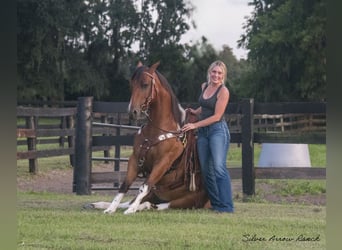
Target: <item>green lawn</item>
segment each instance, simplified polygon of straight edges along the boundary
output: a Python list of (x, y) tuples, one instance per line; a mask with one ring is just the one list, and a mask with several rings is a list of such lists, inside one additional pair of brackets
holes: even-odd
[[(277, 249), (326, 249), (325, 231), (326, 227), (326, 206), (291, 204), (286, 203), (278, 204), (266, 202), (258, 192), (258, 184), (263, 183), (273, 184), (274, 189), (273, 193), (284, 196), (290, 196), (325, 193), (325, 180), (256, 180), (257, 195), (247, 203), (238, 198), (235, 203), (236, 212), (232, 214), (216, 214), (204, 209), (191, 210), (146, 211), (130, 215), (124, 215), (120, 209), (114, 215), (104, 215), (100, 210), (86, 210), (82, 208), (86, 203), (103, 200), (108, 201), (112, 199), (112, 195), (108, 196), (97, 194), (89, 196), (78, 196), (74, 194), (39, 193), (17, 191), (17, 218), (18, 224), (17, 249), (157, 249), (230, 249), (234, 250), (245, 249)], [(70, 168), (69, 156), (42, 158), (38, 160), (40, 172)], [(326, 167), (326, 145), (309, 145), (310, 156), (313, 167)], [(228, 167), (234, 167), (241, 166), (241, 148), (236, 144), (231, 144), (228, 156)], [(28, 180), (33, 177), (28, 173), (28, 160), (17, 160), (17, 175)], [(122, 147), (122, 156), (126, 158), (131, 152), (130, 147)], [(255, 145), (255, 163), (260, 155), (261, 145)], [(94, 152), (94, 156), (102, 156), (103, 152)]]
[(244, 249), (325, 249), (326, 207), (281, 204), (257, 203), (249, 202), (245, 203), (235, 202), (236, 210), (235, 214), (216, 214), (204, 209), (192, 210), (145, 211), (130, 215), (123, 215), (122, 209), (111, 215), (104, 214), (99, 210), (86, 210), (82, 208), (84, 204), (109, 198), (98, 195), (84, 196), (44, 193), (18, 192), (18, 226), (17, 249), (156, 249), (231, 249), (235, 250)]

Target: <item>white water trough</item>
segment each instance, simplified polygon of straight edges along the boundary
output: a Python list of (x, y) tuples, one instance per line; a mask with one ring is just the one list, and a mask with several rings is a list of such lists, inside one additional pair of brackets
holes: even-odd
[(258, 167), (311, 167), (311, 162), (309, 153), (308, 144), (301, 144), (279, 143), (264, 143), (263, 142), (258, 164)]

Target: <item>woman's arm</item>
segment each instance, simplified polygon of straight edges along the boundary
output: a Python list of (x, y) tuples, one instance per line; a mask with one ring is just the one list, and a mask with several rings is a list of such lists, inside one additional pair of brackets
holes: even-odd
[[(224, 114), (226, 108), (229, 101), (229, 90), (225, 87), (224, 87), (220, 89), (220, 90), (217, 97), (217, 101), (215, 107), (215, 111), (213, 115), (203, 120), (193, 123), (189, 123), (184, 125), (182, 129), (185, 132), (189, 130), (207, 126), (220, 120)], [(199, 109), (193, 110), (197, 113), (200, 108), (197, 108)]]

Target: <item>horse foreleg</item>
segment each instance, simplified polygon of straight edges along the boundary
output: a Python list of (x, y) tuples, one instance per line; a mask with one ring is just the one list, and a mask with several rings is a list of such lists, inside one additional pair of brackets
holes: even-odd
[[(94, 202), (86, 205), (85, 207), (88, 208), (96, 209), (100, 209), (104, 210), (109, 208), (111, 204), (111, 202), (105, 202), (102, 201), (98, 202)], [(117, 208), (128, 208), (130, 204), (133, 201), (129, 201), (121, 203), (120, 203)]]
[[(128, 207), (127, 204), (128, 203), (122, 203), (122, 205), (121, 206), (121, 201), (125, 194), (127, 192), (130, 185), (131, 184), (127, 185), (126, 183), (133, 183), (131, 182), (127, 182), (127, 178), (121, 186), (119, 192), (114, 198), (112, 202), (109, 206), (104, 212), (104, 213), (108, 213), (110, 214), (115, 212), (117, 208), (124, 208)], [(130, 203), (129, 201), (128, 204)]]
[(119, 193), (115, 196), (113, 200), (109, 206), (104, 212), (105, 213), (110, 213), (108, 214), (114, 213), (119, 206), (121, 202), (122, 199), (127, 192), (130, 186), (136, 178), (138, 173), (136, 161), (135, 157), (132, 154), (130, 158), (129, 157), (127, 172), (124, 182), (121, 185), (119, 189)]
[(136, 197), (132, 204), (131, 204), (127, 210), (125, 210), (124, 214), (128, 214), (135, 213), (138, 209), (141, 202), (144, 197), (149, 193), (150, 189), (148, 185), (147, 184), (143, 184), (139, 189), (139, 193)]
[(118, 193), (114, 198), (110, 205), (109, 206), (104, 212), (104, 213), (108, 213), (110, 214), (115, 212), (119, 205), (121, 201), (124, 196), (124, 193)]
[(152, 171), (146, 181), (139, 189), (139, 193), (136, 197), (134, 201), (124, 213), (124, 214), (128, 214), (135, 213), (138, 209), (139, 206), (143, 199), (144, 198), (148, 195), (151, 189), (163, 176), (168, 169), (172, 162), (170, 159), (175, 158), (173, 154), (175, 153), (171, 153), (171, 156), (164, 156), (159, 162), (155, 163), (154, 167)]

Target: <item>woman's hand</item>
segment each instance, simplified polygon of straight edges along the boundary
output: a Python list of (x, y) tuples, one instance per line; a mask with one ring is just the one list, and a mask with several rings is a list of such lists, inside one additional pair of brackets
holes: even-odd
[(186, 132), (190, 130), (196, 129), (196, 127), (195, 123), (188, 123), (184, 125), (181, 130), (183, 131), (181, 132)]
[(191, 108), (186, 108), (185, 110), (186, 112), (190, 112), (192, 114), (198, 115), (198, 110), (195, 110)]

